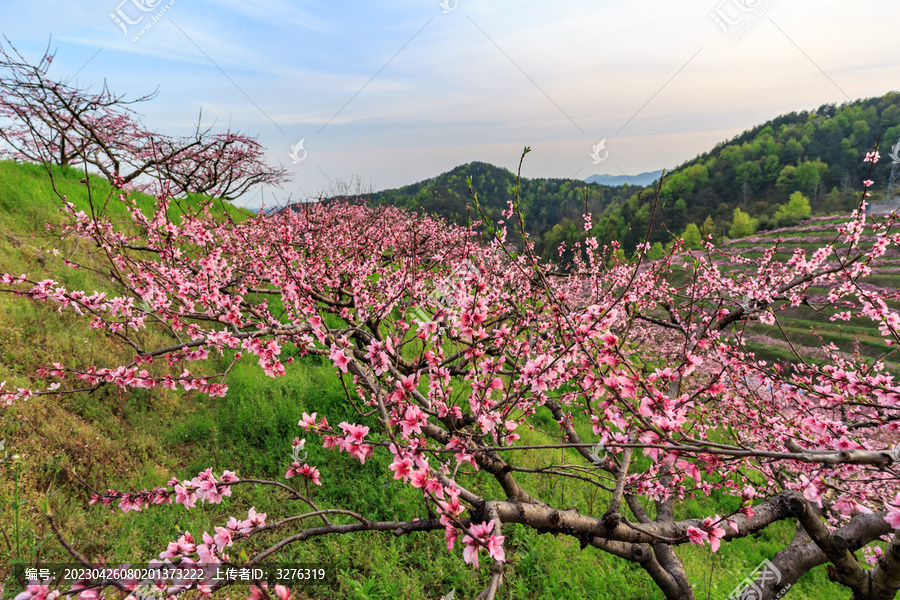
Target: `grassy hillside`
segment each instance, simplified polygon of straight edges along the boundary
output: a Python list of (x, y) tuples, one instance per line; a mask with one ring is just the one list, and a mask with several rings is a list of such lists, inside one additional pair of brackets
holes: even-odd
[[(315, 357), (299, 359), (276, 381), (264, 376), (253, 360), (239, 362), (231, 374), (226, 398), (200, 397), (191, 392), (135, 391), (127, 394), (105, 387), (94, 393), (39, 397), (0, 410), (0, 439), (6, 440), (0, 465), (0, 579), (7, 581), (3, 597), (13, 596), (18, 585), (8, 563), (70, 562), (42, 517), (41, 502), (48, 502), (68, 540), (86, 556), (115, 563), (148, 561), (187, 529), (197, 536), (254, 507), (272, 520), (292, 514), (292, 504), (270, 490), (243, 486), (222, 503), (187, 511), (181, 506), (161, 506), (136, 514), (87, 506), (88, 491), (78, 478), (97, 488), (138, 489), (161, 485), (171, 477), (190, 478), (203, 468), (231, 469), (243, 476), (279, 479), (289, 463), (290, 439), (301, 432), (296, 425), (302, 413), (315, 411), (336, 423), (346, 414), (344, 395), (329, 363)], [(488, 560), (476, 572), (463, 562), (460, 545), (448, 553), (441, 533), (401, 537), (376, 533), (317, 539), (288, 547), (278, 561), (316, 563), (329, 569), (329, 579), (297, 589), (297, 598), (436, 599), (455, 589), (456, 598), (472, 598), (488, 578)], [(63, 238), (44, 223), (62, 224), (51, 184), (41, 166), (0, 163), (0, 271), (58, 279), (74, 289), (111, 290), (96, 251), (83, 241)], [(640, 568), (593, 549), (580, 550), (576, 539), (542, 535), (515, 525), (504, 529), (509, 564), (501, 598), (645, 600), (663, 598)], [(0, 380), (12, 387), (40, 385), (35, 369), (62, 357), (74, 364), (115, 364), (128, 354), (112, 340), (88, 329), (85, 319), (0, 293)], [(374, 518), (411, 518), (420, 514), (421, 498), (417, 491), (392, 479), (384, 455), (363, 464), (310, 444), (310, 463), (320, 465), (325, 486), (315, 496), (320, 506), (350, 509)], [(723, 598), (762, 561), (789, 542), (793, 530), (784, 522), (751, 538), (731, 542), (714, 555), (707, 546), (679, 547), (700, 598)], [(597, 489), (534, 474), (523, 485), (586, 514), (595, 514)], [(848, 592), (829, 583), (822, 567), (804, 577), (789, 598), (848, 597)], [(691, 517), (733, 511), (738, 499), (715, 496), (681, 502), (678, 514)], [(56, 171), (56, 186), (81, 209), (88, 210), (88, 190), (75, 170)], [(550, 413), (537, 412), (522, 442), (545, 443), (557, 426)], [(93, 177), (90, 188), (98, 210), (111, 190)], [(69, 269), (53, 250), (93, 268)], [(275, 538), (255, 539), (248, 550), (258, 550), (272, 543)], [(135, 194), (139, 206), (149, 209), (153, 199)], [(591, 424), (581, 418), (575, 425), (586, 432)], [(114, 216), (119, 209), (113, 202), (106, 209)], [(184, 210), (196, 209), (196, 202), (185, 202)], [(248, 216), (228, 207), (236, 219)], [(497, 484), (483, 479), (484, 488)]]

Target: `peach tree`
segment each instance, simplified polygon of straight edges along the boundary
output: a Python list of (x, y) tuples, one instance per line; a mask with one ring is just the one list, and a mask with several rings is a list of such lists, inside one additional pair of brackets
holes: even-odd
[[(253, 361), (273, 379), (307, 356), (325, 357), (346, 391), (346, 417), (337, 424), (298, 408), (296, 436), (283, 480), (265, 481), (209, 469), (150, 490), (94, 490), (89, 502), (125, 511), (145, 511), (167, 502), (198, 510), (203, 503), (225, 503), (246, 484), (267, 485), (306, 508), (276, 522), (255, 511), (232, 517), (209, 532), (186, 532), (158, 551), (165, 564), (228, 563), (235, 548), (259, 534), (286, 531), (279, 542), (253, 554), (248, 564), (257, 564), (287, 546), (316, 537), (377, 530), (395, 535), (434, 531), (467, 563), (491, 562), (481, 599), (496, 598), (505, 570), (504, 529), (512, 524), (577, 539), (583, 551), (599, 551), (640, 566), (667, 599), (690, 599), (695, 595), (679, 549), (693, 544), (726, 553), (730, 541), (751, 536), (778, 522), (790, 523), (797, 535), (732, 593), (733, 598), (777, 598), (813, 567), (828, 564), (829, 578), (851, 590), (854, 600), (894, 598), (900, 585), (900, 491), (895, 443), (900, 422), (900, 388), (886, 359), (900, 341), (896, 292), (865, 283), (875, 265), (898, 250), (893, 220), (867, 217), (864, 198), (836, 238), (812, 253), (799, 249), (781, 260), (774, 245), (755, 259), (729, 255), (711, 244), (692, 252), (677, 241), (662, 260), (647, 261), (645, 242), (630, 261), (588, 239), (576, 249), (574, 265), (564, 270), (538, 261), (528, 245), (515, 249), (504, 240), (508, 226), (524, 230), (519, 203), (511, 202), (502, 222), (464, 228), (392, 208), (342, 202), (307, 204), (241, 221), (214, 219), (207, 210), (173, 220), (167, 216), (172, 198), (161, 193), (152, 215), (132, 207), (129, 229), (65, 205), (71, 234), (92, 240), (108, 260), (108, 272), (121, 291), (116, 295), (74, 290), (35, 275), (1, 274), (2, 291), (83, 315), (86, 324), (122, 342), (122, 363), (79, 368), (61, 359), (40, 371), (52, 384), (50, 390), (0, 389), (4, 403), (24, 402), (39, 395), (86, 391), (105, 386), (194, 390), (212, 396), (226, 396), (228, 370), (212, 369), (211, 355)], [(390, 476), (420, 492), (425, 504), (419, 519), (384, 521), (316, 501), (314, 490), (340, 477), (326, 465), (306, 462), (306, 443), (316, 443), (364, 462), (377, 453), (390, 457)], [(790, 366), (759, 360), (749, 348), (747, 326), (757, 322), (778, 326), (782, 310), (809, 305), (831, 318), (873, 321), (881, 335), (885, 356), (873, 360), (823, 343), (818, 361), (798, 353)], [(566, 506), (533, 486), (536, 476), (569, 480), (596, 490), (603, 503), (588, 511)], [(715, 493), (734, 497), (734, 511), (695, 518), (683, 516), (680, 500)], [(553, 442), (526, 443), (536, 413), (553, 415)], [(145, 348), (138, 333), (152, 326), (168, 333), (168, 344)], [(193, 585), (208, 593), (220, 584), (202, 579), (164, 588), (172, 596)], [(56, 593), (37, 581), (19, 599), (44, 598)], [(291, 590), (254, 588), (252, 597), (289, 597)], [(496, 494), (472, 485), (476, 477), (491, 477)], [(131, 594), (137, 581), (105, 582)], [(285, 345), (298, 349), (296, 358), (282, 355)]]

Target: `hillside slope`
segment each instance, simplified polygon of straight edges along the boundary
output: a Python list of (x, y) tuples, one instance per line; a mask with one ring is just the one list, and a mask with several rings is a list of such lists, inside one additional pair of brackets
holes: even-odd
[[(829, 292), (827, 286), (812, 287), (804, 305), (787, 308), (779, 313), (777, 322), (772, 325), (757, 323), (748, 328), (750, 347), (761, 358), (774, 361), (796, 362), (801, 359), (817, 362), (825, 358), (821, 347), (832, 343), (848, 355), (857, 353), (871, 360), (885, 360), (889, 365), (900, 366), (900, 358), (895, 348), (885, 347), (883, 336), (879, 334), (877, 323), (868, 318), (856, 318), (859, 307), (848, 305), (841, 310), (822, 307)], [(832, 245), (839, 254), (848, 245), (841, 242), (840, 230), (848, 221), (848, 216), (811, 218), (797, 226), (762, 232), (752, 236), (723, 242), (722, 248), (732, 253), (736, 259), (722, 266), (733, 273), (752, 273), (753, 268), (746, 263), (761, 257), (764, 251), (777, 244), (775, 259), (787, 261), (798, 250), (804, 250), (809, 255), (827, 245)], [(886, 302), (891, 309), (900, 309), (900, 255), (890, 249), (861, 285), (865, 289), (882, 291), (893, 295), (893, 299)], [(837, 313), (849, 312), (850, 318), (837, 318)], [(871, 242), (873, 238), (864, 233), (862, 239)], [(868, 218), (885, 219), (885, 215), (875, 215)]]

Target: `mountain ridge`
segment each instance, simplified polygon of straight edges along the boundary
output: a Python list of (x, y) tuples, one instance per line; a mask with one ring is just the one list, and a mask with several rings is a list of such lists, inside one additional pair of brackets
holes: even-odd
[[(788, 226), (796, 218), (784, 209), (795, 193), (803, 196), (814, 215), (848, 213), (858, 205), (863, 180), (874, 179), (869, 203), (884, 199), (892, 163), (885, 158), (877, 164), (864, 163), (863, 158), (881, 139), (884, 156), (900, 136), (900, 93), (893, 91), (880, 96), (779, 115), (718, 144), (666, 173), (662, 186), (648, 185), (659, 179), (656, 170), (627, 178), (623, 184), (617, 175), (594, 175), (585, 180), (554, 178), (520, 179), (518, 195), (525, 218), (525, 228), (540, 257), (567, 260), (566, 250), (559, 254), (560, 247), (592, 236), (602, 245), (616, 244), (629, 253), (650, 234), (650, 243), (667, 244), (691, 227), (703, 233), (716, 232), (727, 235), (735, 218), (745, 219), (755, 231)], [(440, 175), (402, 187), (361, 195), (370, 201), (415, 210), (423, 210), (460, 224), (481, 220), (475, 212), (466, 181), (469, 177), (487, 218), (495, 224), (516, 194), (516, 175), (507, 169), (477, 161), (460, 165)], [(509, 242), (521, 243), (521, 233), (510, 227)], [(585, 231), (584, 214), (591, 214), (591, 226)]]
[(658, 170), (645, 172), (634, 175), (622, 175), (596, 174), (584, 179), (585, 182), (616, 187), (620, 185), (628, 184), (646, 186), (658, 181), (663, 172), (663, 168)]

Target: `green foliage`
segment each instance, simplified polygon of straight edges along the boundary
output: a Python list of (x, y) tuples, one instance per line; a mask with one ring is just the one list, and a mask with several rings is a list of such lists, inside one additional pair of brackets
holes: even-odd
[(811, 209), (809, 199), (800, 192), (794, 192), (790, 197), (788, 204), (778, 208), (773, 217), (778, 227), (783, 227), (796, 225), (801, 220), (811, 215)]
[(735, 207), (733, 218), (729, 232), (730, 238), (740, 238), (750, 236), (757, 230), (760, 222), (756, 219), (751, 219), (750, 215)]
[(783, 194), (787, 195), (795, 189), (796, 183), (795, 181), (797, 168), (793, 165), (786, 165), (781, 171), (775, 183), (776, 189)]
[(714, 221), (711, 215), (708, 215), (700, 227), (700, 231), (703, 237), (712, 236), (714, 242), (718, 241), (719, 238), (718, 231), (719, 230)]
[(699, 228), (693, 223), (689, 223), (681, 236), (685, 243), (685, 247), (689, 249), (697, 249), (701, 248), (703, 241)]
[(808, 161), (799, 165), (795, 173), (797, 189), (806, 193), (814, 197), (817, 195), (818, 189), (823, 176), (828, 173), (828, 165), (817, 158), (813, 161)]
[(801, 218), (805, 218), (811, 215), (811, 209), (809, 199), (800, 192), (796, 192), (791, 195), (788, 203), (785, 208), (785, 212), (796, 215)]

